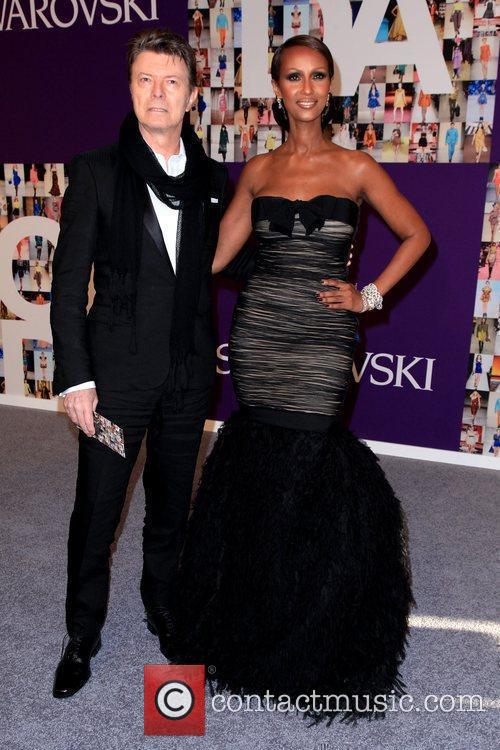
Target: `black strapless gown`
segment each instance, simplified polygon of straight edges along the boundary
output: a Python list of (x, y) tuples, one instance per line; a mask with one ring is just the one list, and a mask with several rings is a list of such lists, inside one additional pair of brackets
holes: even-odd
[(336, 709), (322, 702), (302, 713), (315, 721), (356, 721), (358, 717), (381, 718), (385, 713), (375, 711), (375, 696), (406, 693), (399, 671), (408, 641), (410, 608), (417, 605), (412, 594), (407, 522), (402, 508), (372, 450), (341, 423), (342, 407), (352, 376), (352, 357), (358, 338), (358, 316), (351, 311), (328, 309), (315, 298), (323, 278), (347, 279), (347, 262), (359, 215), (358, 205), (349, 199), (323, 195), (307, 201), (292, 201), (276, 196), (257, 197), (252, 204), (253, 227), (259, 241), (255, 267), (235, 306), (229, 351), (231, 373), (240, 408), (223, 424), (202, 472), (180, 562), (175, 610), (180, 636), (177, 664), (205, 663), (210, 687), (241, 694), (276, 695), (345, 695), (350, 697), (350, 707)]

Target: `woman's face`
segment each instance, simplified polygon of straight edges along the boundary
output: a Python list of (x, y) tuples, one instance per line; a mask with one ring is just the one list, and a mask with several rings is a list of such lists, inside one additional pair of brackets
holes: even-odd
[(282, 97), (290, 122), (311, 122), (320, 118), (326, 103), (331, 81), (328, 70), (328, 63), (324, 56), (315, 50), (305, 47), (297, 46), (285, 49), (281, 57), (279, 81), (273, 81), (273, 87), (277, 96)]

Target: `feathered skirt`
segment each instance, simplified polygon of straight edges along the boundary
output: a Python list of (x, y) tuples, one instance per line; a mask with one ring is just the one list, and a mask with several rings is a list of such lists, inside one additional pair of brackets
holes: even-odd
[(237, 694), (286, 696), (293, 700), (302, 695), (347, 696), (338, 703), (316, 701), (316, 707), (301, 710), (316, 723), (338, 717), (341, 721), (356, 722), (358, 718), (384, 718), (379, 696), (404, 695), (406, 686), (399, 672), (408, 642), (410, 608), (417, 605), (412, 593), (407, 524), (404, 512), (372, 450), (337, 420), (326, 430), (294, 429), (254, 420), (244, 411), (235, 411), (220, 429), (214, 446), (204, 464), (179, 566), (175, 610), (179, 635), (176, 664), (205, 664), (210, 688)]

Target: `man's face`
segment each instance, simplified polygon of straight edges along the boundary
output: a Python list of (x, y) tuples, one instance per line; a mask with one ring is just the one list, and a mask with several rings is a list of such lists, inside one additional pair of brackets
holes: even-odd
[(134, 111), (140, 124), (149, 131), (164, 132), (171, 128), (177, 128), (182, 122), (185, 112), (190, 110), (197, 98), (197, 92), (196, 88), (191, 91), (189, 83), (188, 70), (183, 60), (178, 57), (150, 51), (144, 51), (138, 55), (131, 68), (130, 89)]

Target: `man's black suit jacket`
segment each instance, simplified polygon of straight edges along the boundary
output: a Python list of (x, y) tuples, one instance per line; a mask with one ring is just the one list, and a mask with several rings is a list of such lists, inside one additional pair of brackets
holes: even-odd
[[(69, 166), (69, 185), (63, 198), (59, 237), (53, 263), (52, 302), (50, 315), (55, 359), (54, 394), (83, 382), (94, 380), (97, 388), (118, 391), (143, 390), (160, 386), (165, 379), (169, 368), (169, 341), (173, 307), (175, 277), (155, 212), (148, 197), (145, 211), (141, 260), (137, 291), (136, 321), (137, 331), (137, 354), (131, 354), (129, 350), (131, 323), (124, 318), (118, 318), (113, 330), (109, 328), (110, 312), (109, 283), (110, 279), (109, 252), (115, 169), (117, 161), (117, 143), (107, 147), (76, 156)], [(195, 344), (196, 366), (192, 381), (193, 388), (212, 384), (216, 370), (216, 345), (210, 311), (210, 289), (211, 267), (217, 241), (219, 224), (225, 200), (226, 166), (209, 158), (206, 178), (211, 184), (210, 196), (205, 203), (206, 241), (201, 249), (203, 273), (195, 326)], [(88, 286), (92, 268), (95, 297), (87, 316)], [(178, 251), (182, 253), (181, 237)]]

